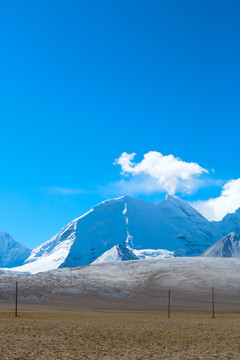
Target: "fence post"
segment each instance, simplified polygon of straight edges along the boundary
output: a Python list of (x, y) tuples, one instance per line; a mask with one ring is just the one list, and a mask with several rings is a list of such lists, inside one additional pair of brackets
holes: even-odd
[(170, 318), (170, 289), (168, 292), (168, 318)]
[(16, 280), (16, 292), (15, 296), (16, 294), (15, 299), (15, 315), (17, 318), (18, 314), (18, 283)]
[(214, 297), (214, 287), (212, 287), (212, 318), (215, 318), (215, 305), (214, 300), (215, 302)]

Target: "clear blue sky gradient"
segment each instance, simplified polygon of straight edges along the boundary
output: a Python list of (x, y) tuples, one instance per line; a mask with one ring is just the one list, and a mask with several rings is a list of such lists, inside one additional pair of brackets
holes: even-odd
[[(192, 161), (207, 169), (214, 169), (216, 178), (224, 180), (239, 178), (240, 85), (240, 2), (236, 0), (166, 1), (124, 1), (73, 1), (51, 0), (31, 1), (5, 0), (0, 2), (0, 77), (0, 117), (1, 121), (0, 162), (0, 229), (11, 233), (14, 238), (32, 248), (47, 240), (66, 224), (106, 198), (106, 193), (100, 188), (120, 179), (120, 168), (113, 165), (114, 159), (124, 152), (137, 152), (136, 160), (141, 160), (143, 154), (151, 150), (159, 151), (165, 155), (172, 154), (186, 161)], [(193, 195), (192, 199), (206, 199), (219, 193), (221, 188), (208, 187)], [(78, 194), (62, 195), (54, 191), (55, 187), (80, 189)], [(156, 194), (143, 198), (154, 201), (165, 194)]]

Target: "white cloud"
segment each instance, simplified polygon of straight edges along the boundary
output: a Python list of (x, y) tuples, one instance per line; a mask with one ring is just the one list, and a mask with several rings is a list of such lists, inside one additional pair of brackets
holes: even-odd
[(198, 176), (204, 173), (208, 173), (208, 171), (197, 164), (192, 162), (185, 162), (180, 159), (170, 155), (165, 156), (158, 152), (154, 151), (150, 151), (144, 155), (143, 160), (138, 163), (134, 163), (133, 160), (136, 154), (135, 153), (129, 154), (125, 152), (117, 159), (115, 161), (114, 165), (120, 165), (122, 170), (122, 174), (126, 176), (131, 176), (130, 179), (125, 179), (113, 184), (117, 188), (122, 189), (122, 191), (126, 190), (133, 193), (142, 192), (166, 192), (172, 195), (176, 192), (190, 193), (198, 187), (199, 181)]
[(210, 220), (214, 220), (218, 221), (222, 219), (227, 213), (232, 213), (236, 211), (240, 206), (240, 178), (238, 179), (229, 181), (223, 186), (222, 191), (220, 196), (216, 198), (212, 198), (206, 201), (197, 201), (191, 204), (194, 208), (198, 210), (203, 216)]

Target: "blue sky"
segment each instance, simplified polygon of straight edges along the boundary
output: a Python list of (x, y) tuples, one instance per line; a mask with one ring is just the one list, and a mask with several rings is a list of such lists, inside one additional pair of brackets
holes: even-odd
[[(204, 200), (219, 196), (225, 183), (232, 179), (240, 179), (239, 158), (239, 119), (240, 49), (239, 45), (240, 31), (239, 19), (240, 5), (239, 1), (160, 1), (44, 1), (11, 0), (0, 2), (0, 74), (0, 118), (1, 122), (0, 161), (0, 229), (9, 233), (17, 240), (31, 247), (37, 246), (60, 230), (66, 223), (77, 217), (102, 200), (121, 195), (112, 184), (117, 184), (123, 177), (120, 166), (112, 163), (125, 152), (129, 154), (136, 153), (134, 161), (139, 164), (150, 150), (166, 155), (172, 154), (188, 163), (193, 162), (208, 170), (210, 174), (201, 175), (202, 185), (190, 193), (178, 194), (188, 201)], [(165, 196), (166, 191), (136, 192), (135, 196), (151, 201), (157, 201)]]

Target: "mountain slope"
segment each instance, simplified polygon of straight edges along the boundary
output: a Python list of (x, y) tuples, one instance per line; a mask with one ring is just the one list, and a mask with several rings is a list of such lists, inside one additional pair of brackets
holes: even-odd
[(22, 265), (31, 252), (32, 251), (23, 245), (15, 241), (9, 234), (2, 231), (0, 231), (0, 267), (9, 267), (18, 266)]
[[(201, 215), (198, 211), (193, 208), (186, 202), (175, 196), (169, 196), (164, 200), (160, 201), (157, 205), (160, 211), (159, 216), (162, 219), (166, 219), (167, 223), (165, 239), (169, 241), (167, 245), (159, 247), (175, 251), (181, 255), (200, 255), (200, 249), (206, 248), (213, 243), (216, 236), (215, 224), (209, 221)], [(182, 252), (180, 246), (175, 248), (167, 246), (170, 243), (175, 239), (175, 244), (179, 239), (179, 245), (183, 244)], [(163, 232), (163, 228), (159, 231)]]
[(221, 239), (204, 252), (201, 256), (206, 257), (226, 257), (239, 258), (240, 256), (240, 236), (234, 233), (231, 233)]

